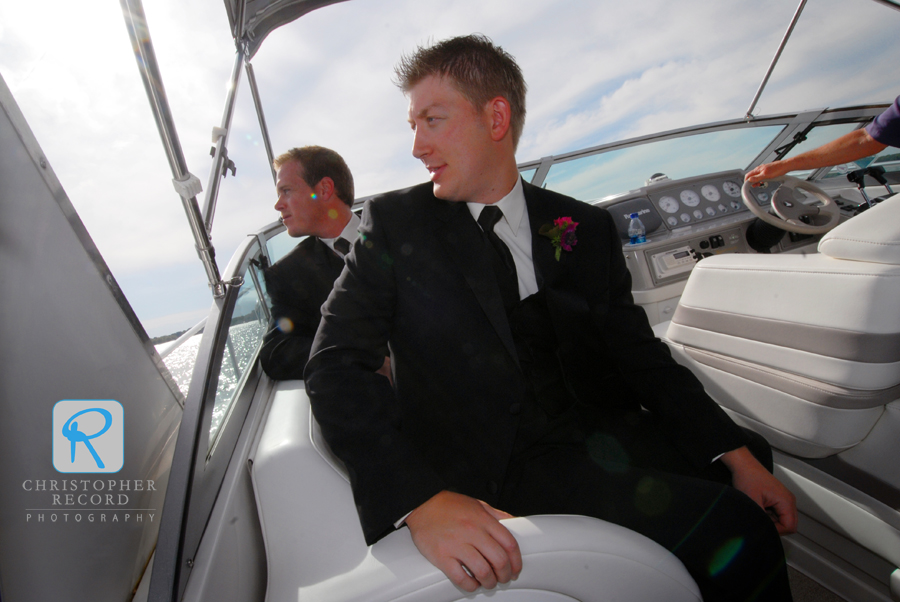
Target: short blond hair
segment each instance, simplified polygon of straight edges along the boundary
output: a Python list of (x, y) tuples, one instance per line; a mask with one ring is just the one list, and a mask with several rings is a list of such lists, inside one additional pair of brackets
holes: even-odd
[(430, 46), (420, 46), (410, 55), (404, 55), (395, 67), (395, 84), (406, 94), (425, 78), (434, 75), (450, 78), (456, 88), (476, 109), (480, 109), (493, 98), (501, 95), (509, 102), (511, 115), (510, 126), (514, 148), (518, 145), (524, 126), (526, 111), (525, 99), (527, 88), (522, 72), (514, 58), (484, 35), (475, 34), (448, 39)]

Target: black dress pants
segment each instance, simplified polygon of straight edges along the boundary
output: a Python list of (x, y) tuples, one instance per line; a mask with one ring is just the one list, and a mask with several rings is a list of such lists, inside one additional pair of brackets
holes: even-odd
[(782, 546), (772, 519), (747, 496), (729, 485), (707, 479), (660, 471), (591, 455), (584, 446), (568, 444), (539, 444), (516, 456), (512, 462), (502, 494), (500, 508), (514, 515), (569, 514), (591, 516), (629, 528), (654, 540), (679, 558), (697, 583), (705, 602), (724, 601), (790, 601), (791, 596)]

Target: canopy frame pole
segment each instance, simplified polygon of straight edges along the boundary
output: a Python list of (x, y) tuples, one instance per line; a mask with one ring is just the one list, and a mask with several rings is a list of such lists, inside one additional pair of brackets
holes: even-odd
[(753, 111), (779, 59), (808, 0), (801, 0), (783, 37), (765, 75), (745, 115), (745, 119), (749, 121), (754, 118)]
[(259, 122), (261, 132), (273, 179), (273, 182), (277, 182), (277, 175), (274, 166), (274, 157), (270, 138), (264, 114), (260, 95), (253, 67), (249, 60), (246, 60), (245, 66), (254, 104)]
[(120, 0), (121, 7), (144, 86), (173, 176), (173, 183), (181, 199), (195, 242), (195, 247), (204, 267), (213, 296), (218, 299), (224, 297), (225, 290), (215, 258), (215, 253), (208, 231), (204, 226), (196, 197), (203, 188), (198, 178), (189, 172), (176, 129), (161, 77), (141, 0)]
[(242, 67), (245, 55), (244, 49), (239, 46), (236, 52), (220, 128), (213, 127), (212, 141), (215, 145), (211, 150), (213, 161), (208, 181), (207, 190), (203, 213), (205, 228), (211, 233), (221, 180), (225, 177), (226, 169), (231, 169), (234, 176), (237, 172), (233, 162), (227, 157), (227, 145), (236, 102), (237, 92), (240, 81)]

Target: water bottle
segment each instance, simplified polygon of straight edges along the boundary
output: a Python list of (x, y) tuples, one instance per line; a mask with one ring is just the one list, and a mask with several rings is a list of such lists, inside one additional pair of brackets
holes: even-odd
[(630, 214), (631, 220), (628, 229), (628, 236), (629, 234), (631, 244), (637, 244), (646, 242), (645, 231), (645, 227), (639, 218), (637, 213)]

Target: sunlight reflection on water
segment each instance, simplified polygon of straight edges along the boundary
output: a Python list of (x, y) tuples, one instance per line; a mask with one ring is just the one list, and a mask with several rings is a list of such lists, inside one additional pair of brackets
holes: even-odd
[[(263, 324), (257, 321), (252, 321), (247, 323), (232, 325), (229, 331), (229, 338), (224, 355), (217, 385), (216, 398), (210, 430), (214, 434), (228, 411), (242, 375), (246, 371), (260, 344), (265, 331)], [(173, 378), (183, 395), (187, 396), (202, 337), (202, 332), (190, 338), (163, 359)], [(172, 343), (164, 343), (156, 346), (157, 351), (165, 350)]]
[[(190, 338), (162, 360), (169, 370), (180, 391), (186, 398), (194, 365), (196, 361), (202, 334), (197, 334)], [(155, 345), (157, 352), (161, 352), (171, 345), (171, 342)]]

